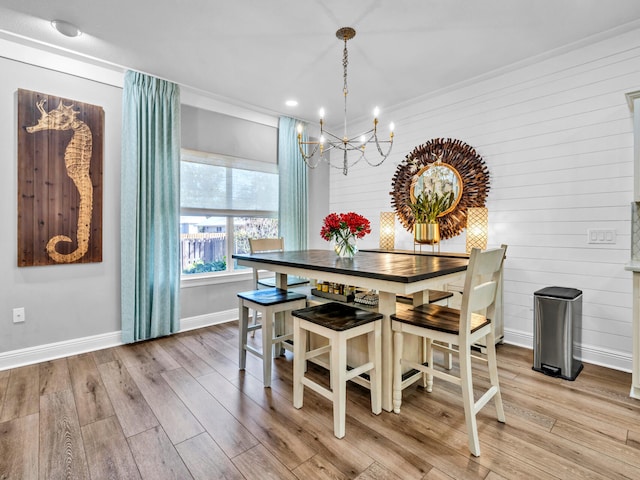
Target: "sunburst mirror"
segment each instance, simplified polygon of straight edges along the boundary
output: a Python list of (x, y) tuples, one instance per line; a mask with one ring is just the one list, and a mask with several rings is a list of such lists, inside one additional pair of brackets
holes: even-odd
[(397, 168), (392, 181), (391, 203), (399, 220), (409, 232), (413, 232), (414, 218), (410, 206), (421, 192), (432, 190), (441, 192), (454, 191), (453, 200), (448, 209), (438, 216), (441, 239), (447, 239), (459, 235), (466, 226), (467, 207), (484, 207), (490, 187), (489, 171), (483, 159), (471, 146), (459, 140), (451, 139), (433, 139), (417, 147), (409, 153)]

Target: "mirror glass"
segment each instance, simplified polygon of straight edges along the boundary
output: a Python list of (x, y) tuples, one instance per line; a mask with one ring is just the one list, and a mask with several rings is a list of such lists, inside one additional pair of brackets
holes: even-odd
[(438, 217), (445, 215), (452, 211), (457, 205), (462, 195), (463, 187), (463, 183), (459, 173), (454, 168), (447, 164), (441, 163), (435, 163), (423, 167), (412, 180), (410, 190), (410, 198), (413, 203), (420, 194), (431, 195), (436, 192), (440, 197), (453, 192), (452, 200), (449, 205)]

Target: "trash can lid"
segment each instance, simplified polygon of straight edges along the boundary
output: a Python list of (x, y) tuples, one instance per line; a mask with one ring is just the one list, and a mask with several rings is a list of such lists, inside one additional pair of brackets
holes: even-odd
[(553, 286), (551, 287), (547, 287), (534, 292), (534, 295), (551, 297), (556, 298), (572, 300), (582, 295), (582, 291), (577, 289), (571, 288)]

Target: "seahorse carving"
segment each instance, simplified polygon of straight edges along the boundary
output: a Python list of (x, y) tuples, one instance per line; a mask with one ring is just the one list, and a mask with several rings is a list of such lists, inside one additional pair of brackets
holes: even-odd
[(80, 198), (77, 226), (77, 249), (67, 254), (60, 254), (56, 249), (56, 245), (60, 242), (72, 242), (73, 240), (65, 235), (56, 235), (48, 241), (46, 247), (48, 255), (55, 261), (59, 263), (72, 263), (83, 257), (87, 253), (89, 246), (90, 229), (93, 204), (93, 187), (90, 175), (90, 167), (92, 152), (92, 133), (87, 124), (77, 118), (78, 112), (73, 110), (74, 105), (65, 106), (61, 100), (58, 107), (48, 112), (44, 110), (45, 99), (41, 99), (36, 105), (41, 114), (37, 124), (26, 128), (27, 133), (32, 133), (44, 130), (73, 130), (73, 135), (66, 148), (64, 156), (67, 174), (72, 180), (79, 192)]

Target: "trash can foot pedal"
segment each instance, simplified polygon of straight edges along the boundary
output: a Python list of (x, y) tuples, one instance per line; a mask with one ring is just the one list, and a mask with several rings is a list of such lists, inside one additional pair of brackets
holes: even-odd
[(540, 369), (535, 369), (547, 375), (555, 377), (561, 376), (561, 369), (558, 367), (553, 366), (542, 363)]
[(581, 362), (574, 375), (570, 376), (562, 375), (562, 370), (558, 367), (542, 364), (540, 368), (532, 367), (533, 370), (544, 374), (553, 377), (561, 378), (570, 381), (574, 381), (583, 368), (583, 364)]

